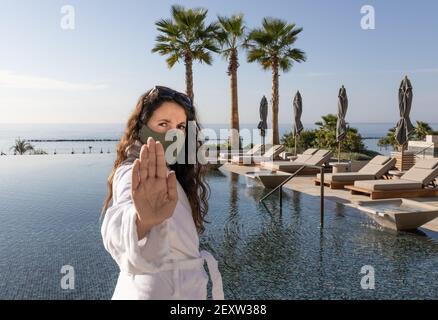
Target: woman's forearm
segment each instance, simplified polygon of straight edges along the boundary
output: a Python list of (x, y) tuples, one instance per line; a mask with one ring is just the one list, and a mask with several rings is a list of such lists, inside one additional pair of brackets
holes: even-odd
[(145, 237), (152, 227), (152, 225), (150, 225), (141, 220), (140, 221), (139, 214), (137, 213), (136, 223), (137, 227), (137, 231), (138, 239), (139, 241)]

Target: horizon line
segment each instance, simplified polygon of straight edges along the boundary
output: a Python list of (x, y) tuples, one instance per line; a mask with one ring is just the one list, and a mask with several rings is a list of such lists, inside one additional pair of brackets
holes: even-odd
[[(126, 122), (0, 122), (0, 125), (11, 125), (16, 124), (20, 125), (22, 124), (37, 125), (46, 124), (50, 125), (57, 124), (75, 124), (77, 125), (84, 124), (107, 125), (124, 125)], [(361, 122), (347, 121), (347, 123), (356, 124), (392, 124), (393, 122)], [(212, 125), (224, 124), (229, 125), (229, 122), (199, 122), (203, 125), (209, 125), (214, 124)], [(252, 125), (256, 124), (260, 121), (258, 120), (254, 122), (242, 122), (238, 124), (242, 125)], [(278, 123), (278, 125), (294, 125), (291, 121), (290, 123)], [(303, 124), (316, 124), (313, 122), (303, 122)], [(438, 124), (438, 119), (437, 122), (427, 122), (433, 124)], [(395, 125), (397, 121), (398, 120), (394, 121), (394, 125)], [(316, 120), (319, 121), (321, 120)]]

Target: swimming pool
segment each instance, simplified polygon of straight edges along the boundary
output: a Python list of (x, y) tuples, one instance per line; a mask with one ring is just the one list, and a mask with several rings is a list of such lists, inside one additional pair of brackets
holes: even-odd
[[(208, 179), (212, 190), (206, 233), (201, 237), (201, 247), (210, 250), (217, 258), (224, 282), (225, 298), (231, 299), (400, 299), (438, 298), (438, 241), (435, 234), (396, 232), (383, 229), (361, 212), (326, 200), (325, 228), (319, 229), (319, 198), (288, 190), (283, 193), (283, 210), (279, 211), (277, 195), (266, 200), (266, 207), (256, 202), (267, 191), (258, 187), (247, 188), (244, 177), (224, 171), (210, 172)], [(7, 156), (0, 159), (0, 299), (110, 299), (118, 274), (117, 266), (103, 247), (100, 232), (99, 212), (106, 193), (106, 179), (114, 161), (113, 154)], [(75, 271), (75, 290), (65, 290), (60, 287), (62, 265), (72, 265)], [(373, 266), (375, 273), (375, 290), (362, 289), (361, 280), (364, 275), (360, 273), (363, 266)]]

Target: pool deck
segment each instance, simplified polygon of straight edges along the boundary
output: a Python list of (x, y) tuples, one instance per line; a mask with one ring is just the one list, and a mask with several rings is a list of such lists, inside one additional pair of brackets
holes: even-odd
[[(325, 186), (324, 191), (324, 199), (343, 204), (347, 206), (357, 208), (358, 205), (354, 202), (361, 200), (370, 200), (369, 196), (359, 195), (352, 195), (348, 190), (340, 189), (331, 189)], [(292, 190), (297, 191), (313, 196), (320, 197), (320, 187), (314, 184), (315, 175), (307, 176), (297, 176), (283, 186)], [(220, 168), (241, 175), (245, 175), (246, 172), (253, 171), (257, 166), (242, 166), (226, 163)], [(413, 200), (426, 203), (438, 207), (438, 197), (429, 198), (423, 197), (425, 198), (410, 198)], [(438, 233), (438, 217), (430, 222), (421, 227)]]

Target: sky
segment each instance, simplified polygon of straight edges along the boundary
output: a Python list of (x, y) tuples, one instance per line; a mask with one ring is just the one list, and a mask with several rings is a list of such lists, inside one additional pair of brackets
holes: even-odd
[[(215, 20), (217, 16), (243, 13), (248, 30), (260, 26), (264, 17), (280, 18), (303, 28), (294, 46), (306, 52), (307, 62), (295, 64), (289, 72), (280, 74), (280, 90), (279, 121), (284, 124), (293, 121), (292, 100), (298, 89), (303, 97), (303, 123), (313, 123), (326, 113), (336, 113), (338, 88), (342, 85), (346, 87), (349, 100), (347, 121), (354, 123), (377, 122), (398, 122), (398, 87), (405, 74), (412, 80), (414, 95), (411, 117), (416, 120), (438, 123), (438, 1), (432, 0), (411, 1), (389, 0), (323, 0), (255, 1), (245, 0), (197, 1), (72, 0), (68, 1), (48, 0), (0, 0), (0, 123), (125, 123), (139, 96), (156, 84), (166, 85), (181, 91), (185, 90), (184, 66), (182, 62), (169, 69), (163, 56), (151, 53), (158, 32), (155, 26), (157, 20), (170, 17), (171, 4), (180, 4), (186, 7), (202, 7), (208, 9), (208, 22)], [(230, 80), (226, 73), (227, 62), (215, 54), (212, 66), (197, 63), (193, 66), (195, 102), (201, 123), (228, 123), (230, 118)], [(264, 94), (270, 102), (272, 82), (271, 72), (262, 70), (260, 65), (246, 62), (246, 52), (239, 53), (238, 83), (240, 123), (258, 123), (258, 106)], [(361, 24), (364, 14), (360, 9), (365, 5), (373, 6), (375, 14), (375, 29), (362, 29)], [(60, 25), (65, 14), (60, 10), (66, 5), (73, 5), (75, 16), (74, 30), (65, 30)]]

